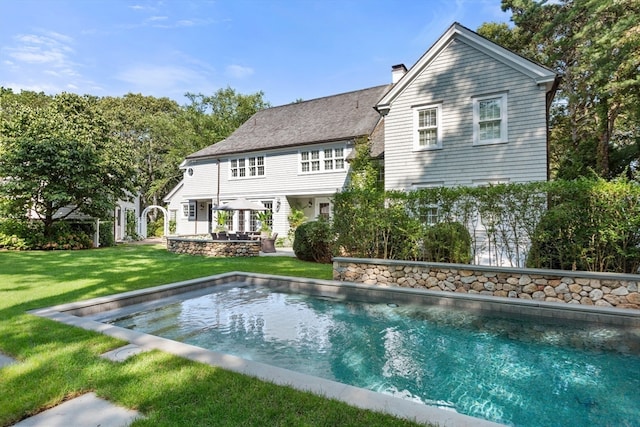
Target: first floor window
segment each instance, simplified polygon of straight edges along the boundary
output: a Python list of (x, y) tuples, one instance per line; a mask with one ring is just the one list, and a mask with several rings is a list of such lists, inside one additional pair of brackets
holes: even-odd
[(326, 202), (320, 202), (318, 207), (319, 211), (319, 216), (323, 218), (328, 220), (330, 217), (330, 203)]
[(422, 212), (421, 219), (424, 224), (431, 226), (436, 225), (439, 221), (439, 216), (438, 207), (435, 205), (430, 205), (423, 207)]
[(195, 202), (190, 202), (188, 203), (184, 203), (182, 204), (183, 212), (183, 217), (186, 218), (191, 219), (195, 219), (196, 213), (196, 206)]
[[(261, 202), (266, 209), (266, 211), (271, 213), (266, 221), (266, 228), (267, 227), (272, 230), (273, 228), (273, 202), (270, 200), (266, 201)], [(265, 226), (265, 224), (262, 224), (258, 219), (258, 212), (254, 211), (251, 211), (251, 223), (250, 227), (251, 231), (259, 231), (262, 226)]]
[(474, 144), (490, 144), (507, 142), (507, 94), (474, 98), (473, 103), (474, 131)]

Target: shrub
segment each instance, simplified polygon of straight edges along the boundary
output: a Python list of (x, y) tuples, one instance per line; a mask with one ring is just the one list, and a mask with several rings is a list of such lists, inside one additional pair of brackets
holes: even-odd
[(150, 221), (147, 226), (147, 237), (162, 237), (164, 233), (164, 217), (159, 217), (154, 221)]
[(138, 240), (142, 238), (141, 236), (138, 236), (137, 229), (137, 223), (138, 219), (136, 217), (135, 211), (128, 209), (126, 211), (126, 224), (125, 229), (126, 227), (125, 233), (126, 237), (134, 240)]
[(298, 226), (304, 223), (308, 218), (304, 214), (304, 212), (302, 208), (298, 206), (291, 206), (291, 210), (287, 218), (289, 224), (289, 228), (287, 238), (288, 236), (289, 241), (293, 241), (295, 236), (295, 232)]
[(543, 216), (535, 230), (527, 262), (527, 267), (593, 271), (605, 271), (625, 273), (637, 273), (640, 266), (640, 186), (625, 179), (614, 180), (610, 182), (600, 179), (581, 179), (575, 181), (554, 183), (550, 192), (551, 207)]
[(302, 260), (323, 263), (331, 263), (334, 236), (331, 227), (328, 221), (321, 219), (320, 220), (303, 223), (297, 227), (293, 244), (293, 249), (296, 257)]
[(0, 248), (5, 249), (21, 250), (28, 249), (32, 247), (30, 236), (37, 232), (37, 227), (33, 224), (27, 221), (22, 221), (14, 219), (3, 219), (0, 223)]
[(115, 245), (114, 228), (114, 221), (101, 221), (99, 229), (99, 243), (100, 247), (110, 247)]
[(444, 222), (431, 226), (426, 230), (424, 244), (424, 257), (426, 261), (452, 263), (462, 263), (467, 264), (471, 262), (472, 257), (471, 246), (472, 240), (469, 232), (463, 224), (456, 222)]
[(346, 254), (356, 257), (373, 258), (379, 257), (384, 252), (383, 247), (387, 242), (383, 239), (391, 235), (382, 233), (391, 225), (382, 220), (385, 213), (385, 192), (373, 189), (351, 189), (335, 194), (333, 200), (334, 206), (333, 227), (337, 237), (336, 245)]
[(93, 238), (94, 228), (93, 223), (81, 223), (59, 222), (55, 223), (51, 230), (51, 236), (45, 236), (43, 227), (41, 222), (22, 220), (4, 220), (0, 225), (0, 247), (7, 249), (15, 249), (19, 250), (28, 249), (41, 249), (45, 250), (64, 249), (85, 249), (93, 247)]

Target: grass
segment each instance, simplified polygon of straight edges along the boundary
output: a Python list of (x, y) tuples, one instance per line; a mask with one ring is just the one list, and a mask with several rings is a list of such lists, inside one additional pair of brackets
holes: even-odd
[(88, 391), (123, 406), (141, 411), (147, 418), (135, 422), (133, 426), (290, 426), (357, 426), (408, 426), (416, 424), (387, 415), (359, 409), (331, 400), (156, 351), (139, 354), (122, 363), (104, 360), (98, 355), (125, 344), (113, 338), (26, 314), (27, 310), (75, 301), (230, 271), (240, 271), (331, 279), (331, 266), (304, 262), (289, 257), (273, 257), (220, 259), (171, 254), (160, 245), (124, 245), (117, 247), (86, 251), (29, 252), (0, 252), (0, 351), (21, 362), (4, 368), (0, 373), (0, 426), (6, 426)]

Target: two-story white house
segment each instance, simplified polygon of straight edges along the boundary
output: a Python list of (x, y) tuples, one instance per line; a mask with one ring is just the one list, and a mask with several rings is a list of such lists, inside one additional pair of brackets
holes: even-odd
[[(332, 210), (331, 196), (345, 187), (349, 178), (348, 157), (357, 138), (366, 137), (372, 139), (374, 155), (384, 161), (385, 188), (408, 190), (429, 186), (482, 185), (494, 182), (524, 182), (546, 180), (548, 176), (547, 121), (549, 108), (557, 86), (557, 75), (552, 71), (495, 44), (455, 22), (409, 70), (402, 64), (392, 67), (392, 83), (375, 87), (267, 109), (258, 112), (226, 139), (188, 156), (182, 164), (184, 178), (165, 198), (170, 213), (176, 219), (176, 234), (200, 234), (210, 232), (215, 226), (215, 206), (240, 198), (260, 202), (273, 212), (273, 231), (285, 236), (289, 229), (287, 218), (293, 206), (303, 210), (307, 217), (329, 216)], [(236, 211), (228, 226), (235, 230), (248, 231), (256, 228), (254, 215), (247, 211)]]
[[(211, 208), (241, 198), (261, 203), (272, 211), (273, 231), (285, 237), (289, 228), (287, 218), (292, 206), (303, 210), (308, 219), (331, 214), (331, 195), (343, 188), (347, 182), (349, 167), (347, 159), (356, 138), (369, 136), (381, 120), (381, 115), (372, 107), (390, 90), (390, 84), (372, 88), (266, 109), (258, 112), (226, 139), (188, 156), (180, 167), (184, 169), (184, 178), (165, 199), (169, 204), (170, 214), (176, 218), (176, 234), (203, 234), (215, 228), (216, 214)], [(228, 228), (245, 232), (256, 228), (255, 217), (249, 211), (236, 211)]]

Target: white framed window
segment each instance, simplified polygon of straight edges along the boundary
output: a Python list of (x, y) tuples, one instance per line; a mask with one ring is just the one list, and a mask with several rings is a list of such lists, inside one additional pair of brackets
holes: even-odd
[[(273, 230), (273, 200), (263, 200), (261, 202), (267, 211), (272, 212), (266, 222), (268, 227)], [(251, 221), (250, 230), (253, 231), (258, 231), (260, 227), (259, 228), (259, 223), (256, 211), (251, 211), (251, 216), (250, 223)]]
[(345, 169), (345, 152), (344, 148), (327, 148), (321, 149), (303, 151), (300, 152), (300, 173), (306, 173), (326, 172), (335, 171), (340, 171)]
[(507, 98), (507, 93), (472, 98), (473, 100), (473, 141), (474, 145), (479, 145), (505, 143), (508, 141)]
[(252, 178), (265, 176), (265, 161), (264, 156), (256, 156), (254, 157), (238, 158), (230, 160), (230, 179)]
[(330, 219), (330, 214), (331, 210), (330, 203), (328, 202), (321, 202), (319, 203), (318, 204), (318, 212), (319, 210), (318, 216), (328, 220)]
[(182, 210), (183, 218), (187, 218), (187, 219), (191, 220), (195, 219), (196, 215), (196, 204), (194, 200), (193, 202), (183, 203), (182, 206)]
[(414, 107), (413, 111), (414, 119), (414, 135), (413, 140), (414, 150), (429, 150), (442, 148), (441, 104)]
[(440, 218), (439, 217), (439, 209), (438, 205), (432, 204), (422, 206), (421, 211), (421, 221), (429, 226), (433, 226), (439, 223)]
[(321, 197), (315, 199), (314, 207), (315, 206), (314, 211), (316, 218), (330, 219), (332, 212), (332, 207), (331, 200), (325, 197)]

